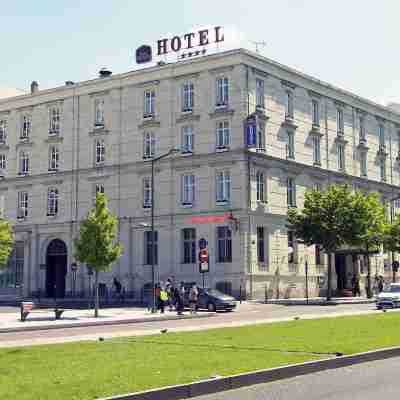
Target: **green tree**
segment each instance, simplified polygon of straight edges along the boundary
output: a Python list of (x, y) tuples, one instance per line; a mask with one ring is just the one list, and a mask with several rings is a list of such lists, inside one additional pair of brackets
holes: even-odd
[[(387, 228), (385, 232), (384, 241), (384, 245), (386, 249), (394, 253), (394, 252), (399, 253), (400, 251), (400, 214), (397, 214), (395, 217), (393, 222), (387, 225)], [(392, 264), (393, 282), (397, 281), (396, 280), (396, 270)]]
[(317, 245), (322, 247), (328, 256), (328, 275), (327, 300), (331, 300), (332, 290), (331, 286), (332, 264), (332, 255), (337, 249), (350, 242), (357, 232), (356, 227), (353, 223), (354, 220), (352, 206), (353, 195), (346, 186), (336, 185), (332, 185), (325, 191), (312, 190), (306, 191), (305, 196), (304, 206), (301, 211), (295, 208), (288, 209), (288, 228), (294, 232), (297, 238), (303, 241), (306, 246)]
[(376, 193), (370, 193), (366, 195), (358, 191), (353, 194), (351, 206), (353, 210), (353, 230), (355, 234), (349, 238), (349, 244), (362, 249), (367, 257), (367, 297), (372, 298), (371, 281), (370, 253), (379, 251), (385, 240), (389, 225), (386, 211), (380, 200), (380, 195)]
[(98, 317), (99, 301), (99, 281), (98, 283), (99, 272), (108, 270), (113, 263), (122, 255), (122, 247), (119, 243), (115, 243), (117, 231), (117, 218), (109, 212), (107, 205), (107, 197), (103, 194), (97, 194), (95, 207), (89, 212), (87, 217), (81, 224), (79, 238), (75, 239), (76, 259), (80, 262), (85, 264), (94, 270), (95, 276), (95, 317)]
[(14, 236), (11, 225), (8, 221), (4, 219), (0, 219), (0, 266), (6, 266), (9, 257), (12, 250), (14, 246), (15, 241)]

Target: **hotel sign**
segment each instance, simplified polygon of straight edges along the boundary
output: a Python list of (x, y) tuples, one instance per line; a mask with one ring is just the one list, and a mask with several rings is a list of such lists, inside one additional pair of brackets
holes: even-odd
[[(224, 42), (224, 36), (221, 25), (216, 27), (209, 29), (202, 29), (195, 32), (187, 33), (181, 36), (174, 36), (170, 38), (164, 38), (157, 41), (156, 47), (157, 51), (155, 52), (157, 56), (164, 56), (172, 53), (180, 53), (179, 58), (183, 59), (183, 58), (206, 54), (206, 46), (219, 43)], [(136, 50), (136, 63), (141, 64), (152, 61), (152, 50), (151, 46), (143, 45)]]

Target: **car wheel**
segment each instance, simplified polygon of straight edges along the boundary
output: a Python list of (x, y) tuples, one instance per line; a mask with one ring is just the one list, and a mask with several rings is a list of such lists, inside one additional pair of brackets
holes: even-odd
[(209, 302), (207, 308), (209, 312), (215, 312), (216, 310), (215, 304), (214, 304), (210, 302), (210, 304)]

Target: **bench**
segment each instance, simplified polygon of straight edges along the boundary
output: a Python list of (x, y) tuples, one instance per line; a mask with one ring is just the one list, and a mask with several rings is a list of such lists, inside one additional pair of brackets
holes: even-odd
[[(44, 307), (34, 302), (21, 302), (20, 306), (21, 320), (23, 322), (25, 321), (28, 316), (33, 310), (44, 309), (49, 309), (49, 307)], [(51, 310), (55, 313), (55, 319), (57, 320), (61, 319), (62, 313), (63, 315), (64, 310), (56, 307), (55, 308)]]

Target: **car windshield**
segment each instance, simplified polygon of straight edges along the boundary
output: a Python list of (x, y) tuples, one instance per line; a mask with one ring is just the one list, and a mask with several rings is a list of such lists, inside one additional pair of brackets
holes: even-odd
[(216, 297), (224, 297), (229, 296), (215, 289), (208, 289), (207, 292), (210, 295)]
[(400, 286), (391, 286), (390, 288), (390, 292), (395, 293), (400, 293)]

